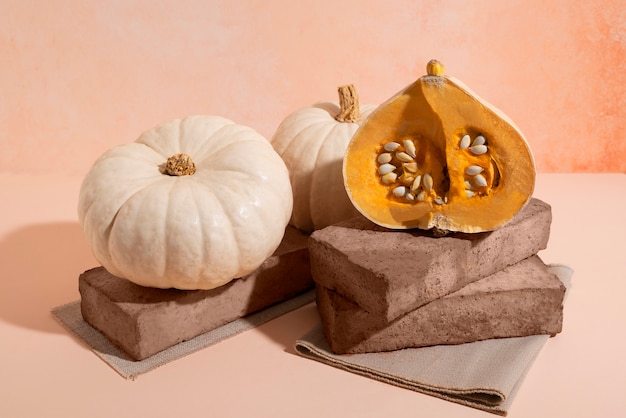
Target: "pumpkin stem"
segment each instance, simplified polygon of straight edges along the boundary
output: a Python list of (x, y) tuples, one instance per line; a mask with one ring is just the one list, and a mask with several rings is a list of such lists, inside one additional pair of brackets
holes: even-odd
[(173, 176), (178, 176), (191, 175), (195, 173), (196, 169), (195, 164), (189, 155), (185, 153), (178, 153), (173, 155), (167, 159), (165, 170), (166, 174)]
[(427, 75), (430, 76), (435, 76), (442, 77), (444, 74), (444, 67), (442, 63), (437, 60), (433, 59), (434, 60), (430, 60), (427, 64)]
[(336, 120), (340, 122), (357, 122), (361, 117), (358, 96), (355, 86), (353, 84), (338, 86), (339, 101), (340, 105), (340, 113), (336, 116)]

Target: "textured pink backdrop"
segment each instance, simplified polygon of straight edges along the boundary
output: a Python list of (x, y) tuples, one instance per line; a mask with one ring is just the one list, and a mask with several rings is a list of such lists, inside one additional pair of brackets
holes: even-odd
[(301, 1), (267, 0), (170, 0), (44, 1), (0, 0), (0, 144), (0, 171), (75, 174), (84, 174), (103, 151), (117, 144), (133, 141), (141, 132), (166, 119), (200, 113), (221, 115), (252, 127), (269, 138), (283, 118), (293, 110), (320, 100), (336, 100), (336, 86), (355, 82), (363, 102), (380, 103), (424, 73), (425, 63), (432, 57), (443, 61), (447, 70), (515, 120), (529, 140), (540, 172), (626, 172), (626, 60), (626, 3), (618, 0), (580, 1), (515, 0), (499, 1), (333, 0)]

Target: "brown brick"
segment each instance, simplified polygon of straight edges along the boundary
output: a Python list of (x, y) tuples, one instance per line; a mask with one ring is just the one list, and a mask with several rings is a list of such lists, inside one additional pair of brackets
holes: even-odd
[(369, 312), (332, 291), (318, 286), (317, 291), (318, 295), (317, 302), (326, 337), (332, 350), (339, 354), (388, 351), (412, 347), (466, 343), (495, 338), (514, 337), (542, 334), (554, 335), (562, 329), (564, 286), (554, 274), (550, 273), (539, 257), (533, 256), (483, 279), (476, 281), (449, 295), (431, 302), (389, 323), (385, 318)]
[(160, 289), (143, 287), (111, 275), (102, 267), (94, 268), (83, 273), (79, 278), (79, 289), (81, 296), (81, 308), (84, 320), (99, 331), (134, 360), (141, 360), (178, 343), (184, 341), (278, 302), (285, 300), (313, 287), (307, 245), (307, 236), (288, 226), (282, 243), (272, 256), (250, 275), (232, 281), (227, 284), (211, 290), (192, 290)]
[(472, 282), (485, 277), (535, 254), (540, 250), (546, 248), (549, 237), (551, 220), (551, 207), (538, 199), (533, 199), (508, 224), (494, 231), (474, 234), (455, 233), (444, 237), (433, 237), (429, 231), (413, 230), (392, 230), (377, 226), (361, 216), (314, 232), (309, 241), (312, 274), (316, 283), (339, 294), (377, 316), (383, 316), (389, 321), (436, 299), (453, 292)]

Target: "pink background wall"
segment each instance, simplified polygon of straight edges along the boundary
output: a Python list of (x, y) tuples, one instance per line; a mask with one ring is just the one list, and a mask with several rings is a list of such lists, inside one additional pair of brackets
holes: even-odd
[(293, 110), (320, 100), (336, 100), (336, 86), (355, 82), (363, 102), (380, 103), (425, 72), (425, 62), (436, 57), (446, 65), (447, 73), (456, 76), (515, 120), (529, 140), (540, 172), (626, 172), (626, 60), (626, 2), (617, 0), (580, 1), (514, 0), (501, 1), (331, 0), (303, 1), (265, 0), (137, 0), (49, 0), (0, 0), (0, 172), (85, 174), (95, 159), (109, 147), (134, 140), (141, 132), (166, 119), (200, 113), (221, 115), (253, 127), (269, 139), (282, 119)]

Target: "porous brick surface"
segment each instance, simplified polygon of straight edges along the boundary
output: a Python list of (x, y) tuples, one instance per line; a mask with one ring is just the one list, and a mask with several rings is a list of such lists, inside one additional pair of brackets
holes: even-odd
[(552, 216), (550, 206), (541, 200), (533, 199), (506, 225), (494, 231), (473, 234), (453, 233), (443, 237), (434, 237), (431, 232), (419, 230), (393, 230), (378, 226), (363, 217), (357, 217), (314, 232), (309, 241), (312, 275), (318, 285), (334, 292), (371, 313), (390, 321), (427, 303), (456, 291), (467, 285), (527, 258), (546, 248), (548, 243)]
[(433, 301), (390, 322), (380, 315), (369, 312), (333, 291), (317, 286), (317, 303), (324, 329), (325, 336), (332, 350), (338, 354), (390, 351), (404, 348), (467, 343), (494, 338), (517, 337), (541, 334), (555, 335), (562, 330), (564, 286), (557, 276), (551, 273), (537, 255), (533, 256), (482, 279), (474, 282), (451, 294)]
[(134, 360), (141, 360), (183, 341), (188, 340), (227, 323), (292, 297), (314, 287), (310, 272), (307, 236), (288, 226), (284, 239), (278, 249), (253, 273), (211, 290), (183, 290), (147, 288), (114, 276), (101, 267), (88, 270), (79, 276), (79, 289), (81, 296), (81, 309), (84, 320), (99, 331)]

